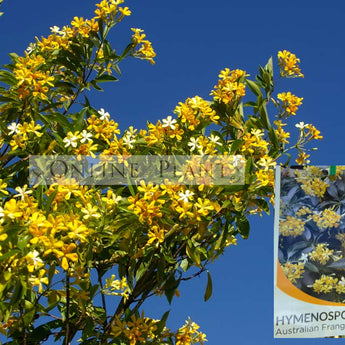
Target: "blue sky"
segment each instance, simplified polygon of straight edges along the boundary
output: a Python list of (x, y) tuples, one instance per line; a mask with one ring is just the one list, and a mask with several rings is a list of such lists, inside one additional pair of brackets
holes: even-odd
[[(275, 1), (261, 1), (197, 0), (180, 1), (133, 0), (125, 2), (134, 13), (111, 36), (112, 43), (121, 50), (127, 42), (122, 37), (130, 37), (130, 27), (144, 28), (157, 53), (156, 65), (131, 59), (122, 64), (122, 76), (119, 83), (107, 86), (104, 93), (93, 98), (95, 106), (105, 108), (120, 124), (123, 129), (131, 125), (143, 129), (147, 120), (153, 121), (171, 114), (177, 103), (197, 94), (206, 98), (216, 81), (219, 71), (225, 67), (244, 69), (254, 77), (258, 64), (264, 65), (271, 54), (276, 60), (276, 53), (283, 49), (290, 50), (300, 58), (304, 79), (282, 81), (279, 91), (291, 91), (300, 97), (304, 97), (303, 105), (292, 122), (311, 122), (323, 132), (324, 140), (318, 143), (319, 150), (312, 154), (312, 164), (345, 164), (343, 144), (345, 124), (343, 100), (345, 95), (345, 54), (343, 16), (345, 6), (341, 0), (327, 1), (290, 1), (279, 4)], [(265, 345), (276, 344), (333, 344), (337, 339), (297, 340), (273, 339), (273, 215), (261, 218), (256, 217), (251, 220), (251, 234), (247, 241), (242, 240), (209, 268), (213, 279), (213, 297), (207, 302), (203, 302), (206, 275), (185, 283), (181, 288), (181, 297), (173, 302), (169, 326), (177, 329), (189, 315), (208, 336), (209, 344)], [(85, 0), (38, 0), (32, 1), (4, 0), (3, 9), (4, 15), (0, 20), (1, 43), (0, 64), (8, 63), (7, 53), (12, 52), (22, 53), (35, 36), (48, 35), (50, 25), (64, 26), (75, 16), (92, 17), (95, 1)], [(158, 317), (169, 307), (163, 299), (153, 299), (148, 301), (146, 308), (148, 316)]]

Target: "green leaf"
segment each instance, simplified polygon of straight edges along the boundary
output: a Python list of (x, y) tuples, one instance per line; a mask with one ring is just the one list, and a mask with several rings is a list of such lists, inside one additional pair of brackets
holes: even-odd
[(251, 91), (257, 96), (262, 96), (262, 93), (260, 87), (256, 82), (246, 79), (246, 83)]
[(73, 131), (73, 127), (72, 123), (68, 121), (68, 120), (65, 116), (60, 113), (56, 112), (48, 115), (43, 116), (48, 120), (57, 122), (62, 128), (65, 128), (69, 130), (69, 131)]
[(130, 51), (132, 49), (133, 45), (133, 43), (131, 43), (128, 45), (127, 46), (122, 53), (120, 57), (120, 60), (124, 59)]
[(268, 214), (270, 213), (270, 209), (269, 205), (267, 201), (263, 199), (253, 199), (255, 200), (250, 200), (258, 206), (265, 212)]
[(175, 279), (174, 274), (171, 274), (164, 287), (165, 295), (170, 305), (172, 301), (172, 300), (179, 285), (180, 281), (180, 279)]
[(224, 191), (229, 192), (227, 193), (231, 193), (241, 191), (246, 189), (249, 187), (246, 185), (226, 185), (228, 186), (224, 186)]
[(270, 126), (270, 123), (268, 115), (266, 106), (265, 104), (261, 104), (261, 106), (259, 108), (260, 119), (261, 119), (263, 126), (265, 129), (269, 130)]
[(185, 273), (189, 267), (189, 262), (187, 258), (185, 259), (183, 259), (180, 264), (180, 266)]
[(100, 76), (93, 80), (97, 82), (97, 83), (100, 82), (105, 82), (118, 81), (118, 78), (114, 77), (114, 76), (107, 74), (105, 74)]
[(238, 228), (238, 230), (241, 235), (244, 239), (247, 239), (249, 235), (250, 227), (249, 222), (246, 216), (244, 215), (236, 219), (236, 224)]
[(97, 85), (97, 81), (96, 80), (92, 80), (90, 83), (95, 89), (99, 91), (103, 91), (103, 89), (99, 86)]
[(25, 294), (25, 290), (21, 280), (18, 280), (14, 291), (12, 295), (10, 303), (11, 305), (15, 305), (18, 301), (22, 299), (22, 298)]
[(104, 40), (104, 22), (101, 17), (100, 19), (99, 17), (98, 22), (98, 24), (99, 32), (101, 40)]
[(243, 146), (243, 141), (242, 139), (238, 139), (234, 141), (231, 145), (231, 154), (234, 154), (237, 150)]
[(168, 312), (165, 312), (158, 323), (156, 324), (157, 328), (157, 334), (161, 334), (166, 324), (166, 322), (168, 318), (170, 311), (166, 311)]
[(48, 322), (45, 324), (39, 326), (29, 333), (28, 338), (28, 344), (37, 344), (43, 342), (41, 341), (46, 341), (49, 336), (49, 335), (53, 333), (52, 330), (55, 329), (59, 328), (63, 326), (63, 324), (61, 320), (55, 320)]
[(270, 127), (269, 132), (268, 132), (270, 140), (274, 148), (274, 149), (278, 150), (280, 149), (279, 140), (277, 135), (276, 132), (273, 127)]
[(212, 281), (211, 276), (208, 270), (207, 273), (207, 278), (208, 276), (206, 290), (204, 296), (204, 301), (206, 302), (211, 297), (212, 293)]
[(200, 257), (199, 253), (195, 247), (192, 248), (191, 246), (187, 245), (186, 248), (186, 253), (189, 258), (195, 263), (196, 263), (199, 267), (201, 263), (200, 258)]
[(272, 78), (273, 76), (273, 61), (272, 57), (270, 57), (267, 63), (264, 68), (267, 72), (271, 74)]
[(1, 71), (0, 72), (0, 81), (5, 83), (11, 86), (17, 85), (18, 81), (12, 73), (8, 71), (3, 70)]

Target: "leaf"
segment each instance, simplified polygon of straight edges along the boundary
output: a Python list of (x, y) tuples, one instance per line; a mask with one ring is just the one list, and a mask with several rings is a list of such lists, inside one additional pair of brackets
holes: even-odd
[(272, 78), (273, 76), (273, 61), (272, 57), (270, 57), (267, 63), (264, 68), (267, 72), (271, 74)]
[(277, 135), (276, 132), (273, 127), (270, 127), (269, 132), (268, 131), (269, 137), (271, 142), (274, 147), (274, 149), (279, 150), (280, 146), (279, 144), (279, 140)]
[(191, 248), (188, 244), (186, 247), (186, 253), (189, 258), (195, 263), (199, 266), (200, 266), (201, 262), (199, 253), (195, 247)]
[(260, 119), (261, 119), (263, 126), (265, 129), (269, 130), (271, 126), (270, 123), (268, 115), (266, 106), (265, 104), (261, 104), (261, 106), (259, 108)]
[(133, 46), (133, 43), (131, 43), (128, 45), (127, 46), (122, 53), (120, 57), (120, 60), (124, 59), (128, 53), (129, 53)]
[(252, 202), (259, 206), (262, 210), (268, 214), (270, 213), (270, 207), (267, 201), (263, 199), (256, 199), (252, 200)]
[(68, 120), (65, 116), (60, 113), (56, 112), (58, 113), (54, 113), (47, 115), (45, 115), (44, 118), (48, 119), (48, 120), (57, 122), (62, 128), (65, 128), (69, 130), (69, 131), (73, 131), (73, 126)]
[(309, 262), (306, 262), (305, 264), (305, 268), (309, 270), (310, 271), (317, 273), (319, 273), (319, 270), (316, 265), (313, 264)]
[(55, 329), (59, 328), (63, 326), (63, 324), (61, 320), (55, 320), (48, 322), (45, 324), (39, 326), (32, 331), (28, 334), (28, 344), (37, 344), (43, 342), (41, 341), (46, 341), (49, 336), (49, 335), (53, 333), (52, 330)]
[(234, 154), (241, 146), (242, 148), (243, 142), (243, 140), (242, 139), (238, 139), (234, 141), (231, 145), (231, 154)]
[(103, 89), (99, 86), (97, 85), (97, 81), (96, 80), (92, 80), (90, 83), (95, 89), (99, 91), (103, 91)]
[(187, 258), (185, 259), (183, 259), (180, 264), (180, 266), (185, 273), (189, 267), (189, 262)]
[(104, 22), (101, 17), (100, 19), (99, 17), (98, 22), (98, 24), (99, 32), (101, 40), (104, 40)]
[(249, 222), (246, 216), (244, 215), (239, 218), (236, 219), (236, 224), (238, 228), (239, 232), (244, 239), (247, 239), (249, 235), (250, 227)]
[(118, 81), (118, 78), (117, 78), (113, 76), (108, 74), (104, 74), (104, 75), (99, 76), (95, 79), (93, 80), (97, 82), (97, 83), (100, 82), (105, 82)]
[(157, 327), (157, 331), (156, 329), (157, 334), (161, 334), (165, 327), (170, 311), (168, 311), (164, 313), (160, 320), (156, 325)]
[(211, 297), (212, 293), (212, 281), (211, 276), (208, 270), (207, 273), (207, 278), (208, 276), (206, 290), (204, 296), (204, 301), (206, 302)]
[(345, 270), (345, 258), (341, 258), (343, 259), (340, 259), (336, 261), (329, 265), (327, 266), (329, 267), (338, 269), (342, 269)]
[(256, 96), (261, 96), (262, 98), (262, 93), (260, 88), (258, 84), (258, 83), (255, 82), (248, 79), (246, 79), (246, 83), (250, 89)]
[(5, 83), (11, 86), (17, 85), (18, 81), (12, 73), (8, 71), (3, 70), (1, 71), (0, 72), (0, 81)]
[(180, 279), (175, 279), (174, 275), (172, 274), (168, 279), (164, 287), (164, 291), (169, 304), (171, 304), (172, 300), (179, 285), (180, 281)]
[(21, 280), (18, 280), (14, 291), (12, 295), (10, 303), (11, 305), (15, 305), (18, 301), (22, 299), (22, 298), (25, 294), (26, 291), (25, 290)]

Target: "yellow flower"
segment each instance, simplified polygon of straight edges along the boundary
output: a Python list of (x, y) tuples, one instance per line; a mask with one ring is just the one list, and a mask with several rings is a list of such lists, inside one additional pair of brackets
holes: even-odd
[(147, 242), (148, 245), (156, 241), (160, 242), (158, 243), (163, 243), (164, 241), (165, 230), (163, 229), (161, 229), (157, 226), (152, 226), (148, 233), (149, 240)]
[(143, 39), (147, 36), (143, 33), (143, 30), (137, 28), (133, 28), (131, 29), (134, 33), (132, 36), (132, 41), (134, 45), (134, 47), (138, 49), (132, 53), (132, 55), (138, 58), (148, 60), (151, 64), (155, 63), (153, 59), (156, 55), (155, 51), (154, 50), (150, 41)]
[(286, 276), (290, 281), (292, 283), (296, 283), (296, 280), (300, 278), (304, 272), (304, 264), (302, 263), (294, 264), (289, 261), (282, 265), (281, 266), (283, 271)]
[(49, 282), (48, 277), (44, 276), (46, 275), (46, 271), (44, 269), (40, 269), (37, 277), (33, 275), (34, 276), (29, 277), (29, 282), (34, 286), (38, 286), (38, 289), (39, 293), (42, 293), (43, 289), (42, 284), (48, 285)]
[(322, 243), (317, 245), (316, 249), (315, 249), (311, 252), (309, 254), (311, 260), (318, 262), (323, 265), (325, 265), (333, 255), (334, 251), (335, 250), (329, 250), (326, 246), (328, 245), (326, 244)]
[(311, 156), (310, 155), (305, 153), (306, 152), (300, 151), (302, 152), (299, 152), (298, 158), (295, 160), (297, 164), (302, 165), (311, 163), (309, 162), (311, 161), (307, 159)]
[(15, 199), (11, 199), (5, 203), (4, 208), (4, 212), (3, 210), (4, 215), (12, 220), (14, 220), (23, 216), (23, 212), (20, 208), (21, 203), (18, 200), (18, 203)]
[(30, 273), (44, 266), (44, 264), (42, 260), (39, 256), (39, 253), (35, 250), (33, 251), (28, 253), (25, 258), (27, 263), (27, 268)]
[(321, 211), (317, 213), (314, 213), (312, 217), (314, 221), (321, 230), (323, 230), (329, 228), (336, 228), (340, 225), (339, 224), (341, 217), (341, 215), (340, 215), (334, 211), (329, 209), (325, 209), (324, 211)]
[(100, 218), (101, 216), (101, 214), (97, 212), (99, 210), (97, 206), (92, 206), (92, 204), (88, 203), (86, 206), (86, 208), (82, 208), (81, 211), (82, 212), (84, 213), (83, 219), (87, 219), (86, 220), (92, 217), (95, 218)]
[(245, 86), (243, 78), (246, 74), (246, 72), (238, 69), (231, 71), (227, 68), (219, 73), (219, 78), (218, 85), (215, 86), (213, 91), (209, 94), (214, 96), (214, 100), (228, 104), (234, 101), (239, 101), (245, 94)]
[(280, 220), (279, 223), (279, 231), (282, 235), (283, 236), (291, 236), (296, 237), (300, 235), (304, 232), (304, 227), (305, 221), (302, 220), (291, 216), (287, 216), (286, 220)]
[(6, 188), (7, 188), (7, 183), (3, 182), (2, 178), (1, 180), (0, 178), (0, 192), (6, 195), (10, 194), (9, 193)]
[(304, 75), (301, 72), (299, 67), (298, 64), (300, 61), (300, 59), (296, 57), (296, 55), (286, 50), (284, 50), (278, 52), (278, 63), (280, 68), (280, 72), (281, 76), (286, 77), (302, 77), (303, 79)]
[(286, 112), (290, 115), (296, 115), (296, 110), (297, 112), (298, 108), (302, 103), (303, 98), (300, 98), (292, 94), (291, 93), (291, 92), (285, 92), (277, 94), (277, 98), (280, 99), (283, 103), (283, 105), (282, 105)]
[(337, 285), (338, 279), (330, 276), (324, 275), (322, 275), (320, 279), (314, 281), (313, 288), (315, 292), (320, 293), (328, 293), (332, 292), (333, 288), (335, 288)]
[(209, 199), (205, 199), (203, 200), (200, 198), (198, 198), (198, 202), (195, 203), (195, 208), (196, 206), (197, 210), (198, 219), (200, 219), (199, 215), (207, 216), (209, 213), (209, 211), (214, 210), (214, 207)]
[(68, 270), (69, 266), (69, 265), (68, 261), (77, 262), (78, 260), (78, 254), (76, 253), (72, 253), (72, 251), (76, 249), (76, 245), (73, 243), (69, 244), (64, 244), (61, 249), (62, 253), (61, 258), (61, 266), (64, 270)]

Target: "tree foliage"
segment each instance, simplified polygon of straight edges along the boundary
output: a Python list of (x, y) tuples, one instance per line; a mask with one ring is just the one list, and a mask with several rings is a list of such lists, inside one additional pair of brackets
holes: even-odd
[[(249, 234), (249, 215), (269, 211), (269, 202), (273, 194), (273, 169), (278, 159), (287, 154), (289, 134), (283, 128), (303, 100), (287, 91), (274, 95), (273, 58), (263, 67), (253, 81), (244, 70), (221, 70), (217, 84), (210, 93), (211, 101), (196, 96), (179, 103), (174, 110), (175, 117), (170, 116), (139, 131), (131, 127), (121, 133), (115, 120), (103, 109), (94, 109), (87, 96), (89, 91), (100, 91), (102, 82), (115, 82), (120, 78), (120, 61), (133, 56), (154, 63), (155, 53), (143, 30), (134, 28), (128, 46), (120, 53), (106, 37), (130, 12), (129, 8), (121, 6), (122, 0), (104, 0), (96, 5), (95, 16), (90, 20), (76, 17), (64, 28), (52, 27), (49, 37), (42, 37), (28, 47), (24, 56), (10, 54), (11, 62), (0, 70), (1, 149), (0, 154), (1, 201), (0, 218), (0, 332), (6, 336), (9, 344), (40, 344), (50, 340), (68, 344), (78, 339), (81, 344), (169, 344), (184, 345), (205, 342), (205, 336), (190, 319), (176, 333), (166, 327), (167, 313), (158, 321), (145, 316), (141, 306), (146, 299), (165, 295), (169, 302), (177, 295), (181, 283), (207, 270), (208, 264), (221, 255), (227, 247), (236, 244), (236, 236), (247, 238)], [(101, 155), (105, 156), (158, 155), (190, 155), (241, 156), (245, 164), (245, 183), (241, 185), (179, 184), (154, 184), (142, 181), (137, 185), (84, 186), (59, 184), (28, 186), (29, 155)], [(302, 163), (308, 156), (304, 145), (313, 139), (321, 139), (320, 133), (312, 124), (300, 125), (297, 142), (290, 147), (299, 151), (298, 163)], [(277, 55), (280, 77), (303, 77), (296, 55), (283, 50)], [(209, 299), (212, 293), (212, 281), (209, 271), (204, 299)]]

